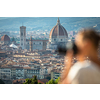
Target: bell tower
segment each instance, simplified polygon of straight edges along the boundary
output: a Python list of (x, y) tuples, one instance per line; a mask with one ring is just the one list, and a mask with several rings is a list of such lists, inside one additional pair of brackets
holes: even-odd
[(33, 46), (32, 39), (32, 35), (30, 38), (30, 49), (31, 53), (33, 50)]
[(23, 48), (21, 49), (26, 49), (26, 27), (25, 26), (21, 26), (20, 29), (20, 46)]

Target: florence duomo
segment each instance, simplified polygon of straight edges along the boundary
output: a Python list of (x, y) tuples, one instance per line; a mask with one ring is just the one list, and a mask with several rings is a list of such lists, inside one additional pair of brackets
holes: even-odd
[(35, 49), (40, 50), (52, 50), (53, 48), (53, 50), (57, 48), (57, 44), (62, 43), (66, 43), (68, 39), (68, 34), (66, 30), (60, 23), (59, 16), (57, 22), (57, 23), (51, 30), (49, 36), (49, 40), (33, 40), (31, 35), (30, 39), (26, 39), (26, 27), (25, 26), (21, 26), (20, 29), (20, 47), (21, 45), (22, 49), (26, 49), (32, 51), (33, 50), (37, 50)]
[(48, 48), (51, 49), (56, 49), (57, 48), (57, 44), (64, 43), (66, 43), (68, 38), (68, 35), (66, 30), (60, 23), (60, 21), (58, 17), (57, 23), (51, 30), (49, 36)]

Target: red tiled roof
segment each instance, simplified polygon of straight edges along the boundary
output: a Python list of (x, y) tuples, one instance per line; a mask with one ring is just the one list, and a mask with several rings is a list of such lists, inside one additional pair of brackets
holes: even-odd
[(25, 80), (26, 79), (16, 79), (18, 80), (13, 80), (13, 84), (23, 84)]
[(25, 55), (25, 53), (16, 53), (13, 55)]
[(4, 51), (0, 51), (0, 53), (6, 53)]
[(40, 79), (38, 80), (44, 83), (48, 82), (50, 80), (46, 79)]
[[(64, 36), (68, 37), (68, 35), (66, 29), (60, 24), (55, 25), (52, 29), (51, 29), (49, 37), (52, 38), (50, 37), (56, 36), (56, 38), (59, 34), (59, 36)], [(59, 32), (60, 33), (58, 33), (58, 32)]]
[(43, 82), (39, 80), (38, 79), (38, 83), (44, 84), (44, 82)]
[(10, 39), (8, 35), (4, 35), (3, 37), (2, 35), (1, 41), (10, 41)]

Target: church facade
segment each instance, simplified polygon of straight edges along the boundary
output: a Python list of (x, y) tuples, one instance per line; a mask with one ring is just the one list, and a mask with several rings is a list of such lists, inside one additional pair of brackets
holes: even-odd
[(36, 50), (46, 50), (47, 46), (47, 44), (48, 40), (33, 40), (31, 36), (30, 40), (26, 40), (26, 49), (31, 51)]

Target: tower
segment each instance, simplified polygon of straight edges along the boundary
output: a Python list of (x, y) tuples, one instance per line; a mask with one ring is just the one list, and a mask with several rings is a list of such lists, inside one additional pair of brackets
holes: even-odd
[(33, 50), (33, 46), (32, 39), (32, 35), (30, 38), (30, 49), (31, 53)]
[(21, 26), (20, 29), (20, 46), (23, 48), (21, 49), (26, 49), (26, 27), (25, 26)]

